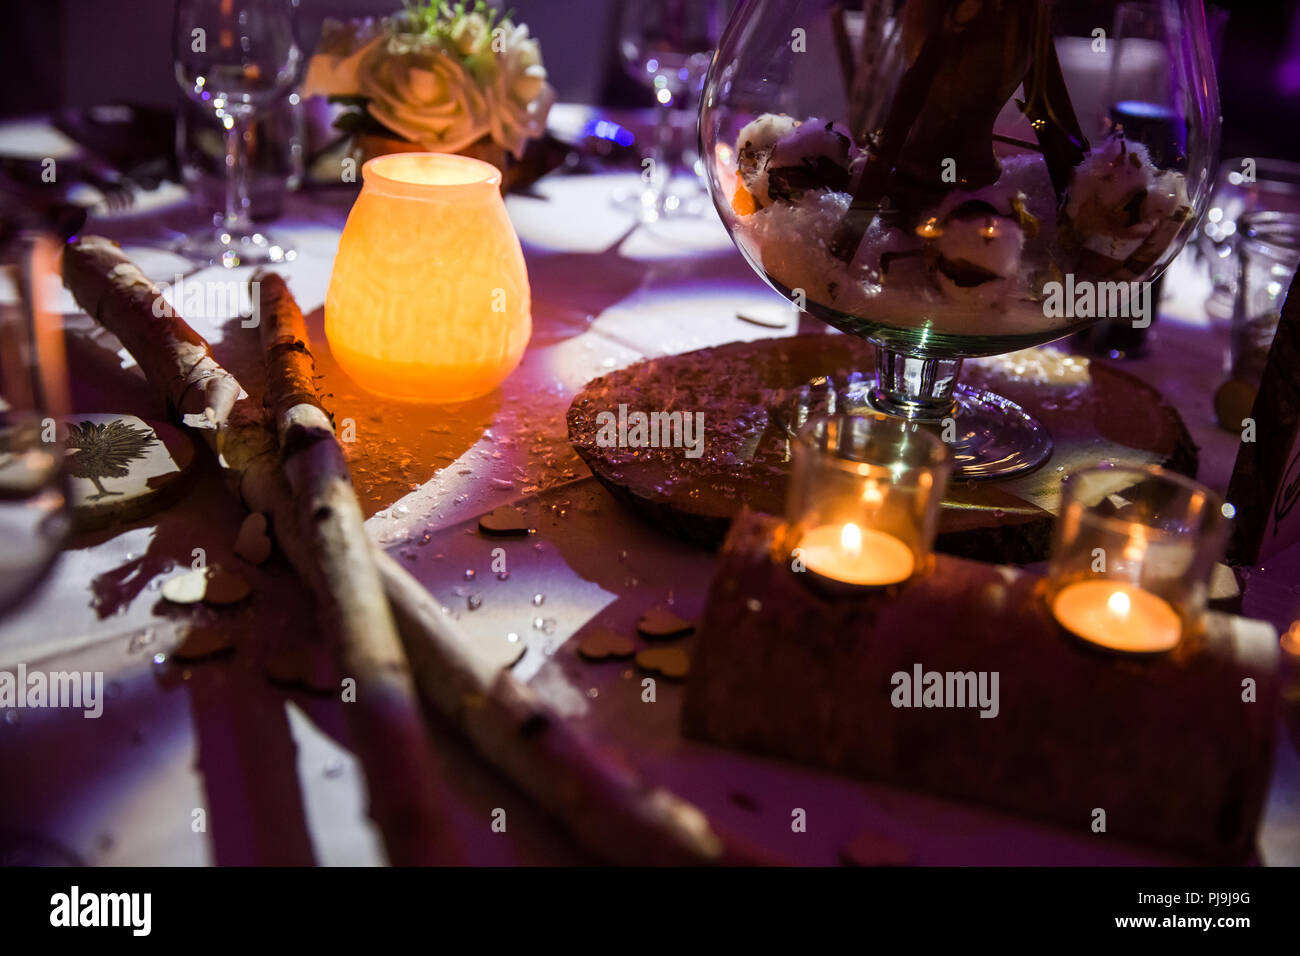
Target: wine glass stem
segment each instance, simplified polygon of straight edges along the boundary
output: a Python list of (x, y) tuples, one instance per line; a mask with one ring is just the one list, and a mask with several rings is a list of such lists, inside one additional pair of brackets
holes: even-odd
[(672, 122), (672, 109), (670, 105), (658, 101), (656, 108), (656, 126), (651, 157), (652, 161), (651, 174), (645, 192), (647, 199), (643, 199), (643, 204), (662, 212), (664, 198), (671, 175), (671, 145), (673, 133)]
[(962, 365), (962, 359), (920, 358), (893, 351), (876, 344), (877, 384), (868, 394), (872, 406), (883, 413), (917, 422), (939, 422), (954, 414), (954, 392)]
[(226, 118), (229, 122), (226, 131), (226, 195), (224, 229), (232, 233), (247, 231), (251, 224), (247, 180), (247, 135), (249, 127), (249, 117), (236, 113), (230, 113)]

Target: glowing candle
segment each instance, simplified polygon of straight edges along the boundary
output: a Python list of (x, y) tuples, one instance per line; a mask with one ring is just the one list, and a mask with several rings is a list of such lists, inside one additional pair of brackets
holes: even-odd
[(1172, 606), (1161, 597), (1128, 583), (1104, 579), (1073, 582), (1062, 589), (1053, 602), (1053, 614), (1061, 625), (1080, 638), (1112, 650), (1134, 653), (1152, 653), (1170, 650), (1178, 644), (1182, 633), (1182, 621)]
[(801, 538), (798, 547), (804, 565), (811, 572), (827, 579), (855, 586), (880, 586), (899, 583), (911, 577), (915, 569), (915, 558), (911, 548), (896, 536), (871, 528), (861, 528), (851, 521), (841, 526), (824, 525), (813, 528)]
[(350, 213), (341, 238), (325, 304), (325, 331), (332, 353), (345, 372), (367, 390), (402, 401), (457, 402), (481, 396), (494, 390), (519, 363), (531, 333), (530, 292), (523, 256), (499, 192), (500, 172), (487, 163), (454, 154), (400, 153), (375, 158), (363, 166), (364, 186)]

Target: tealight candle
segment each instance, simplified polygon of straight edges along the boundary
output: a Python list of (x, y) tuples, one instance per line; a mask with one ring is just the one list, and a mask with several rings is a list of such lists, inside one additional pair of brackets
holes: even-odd
[(787, 511), (792, 570), (806, 573), (810, 581), (830, 590), (885, 587), (904, 583), (929, 564), (939, 507), (952, 465), (951, 451), (935, 436), (914, 425), (880, 415), (819, 417), (809, 421), (800, 431), (793, 445), (794, 464)]
[(850, 521), (841, 527), (826, 525), (813, 528), (800, 539), (798, 549), (802, 560), (808, 571), (834, 581), (857, 586), (881, 586), (899, 583), (912, 577), (916, 563), (911, 548), (896, 536), (871, 528), (862, 529)]
[(1119, 466), (1087, 469), (1072, 473), (1063, 480), (1061, 514), (1056, 529), (1047, 596), (1052, 617), (1068, 632), (1089, 643), (1120, 653), (1155, 654), (1178, 648), (1186, 634), (1199, 628), (1205, 608), (1211, 571), (1223, 552), (1233, 510), (1219, 496), (1191, 479), (1154, 466)]
[(1170, 650), (1178, 644), (1182, 635), (1182, 620), (1169, 602), (1136, 586), (1109, 580), (1099, 579), (1081, 581), (1068, 585), (1058, 593), (1053, 603), (1053, 613), (1058, 623), (1080, 638), (1113, 650), (1135, 653), (1154, 653)]

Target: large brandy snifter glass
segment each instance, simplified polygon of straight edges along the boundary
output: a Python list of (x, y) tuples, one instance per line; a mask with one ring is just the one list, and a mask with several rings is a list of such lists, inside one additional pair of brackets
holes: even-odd
[(957, 384), (964, 358), (1000, 354), (1056, 340), (1100, 319), (1126, 316), (1145, 322), (1142, 284), (1158, 276), (1192, 233), (1209, 189), (1218, 147), (1218, 98), (1201, 0), (1157, 0), (1139, 4), (1071, 0), (742, 0), (727, 26), (703, 89), (700, 130), (710, 192), (726, 227), (753, 268), (796, 306), (875, 345), (877, 369), (854, 381), (823, 384), (820, 401), (842, 411), (867, 408), (931, 426), (946, 422), (960, 478), (1000, 477), (1038, 467), (1052, 453), (1051, 437), (1024, 409), (1000, 396)]

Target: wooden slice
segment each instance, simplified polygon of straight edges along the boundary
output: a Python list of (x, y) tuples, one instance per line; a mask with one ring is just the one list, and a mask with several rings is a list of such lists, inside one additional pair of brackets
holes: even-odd
[(60, 433), (63, 437), (72, 508), (78, 531), (92, 530), (139, 519), (173, 502), (183, 490), (194, 458), (194, 447), (188, 436), (170, 425), (123, 414), (92, 413), (68, 416), (60, 421)]
[[(846, 382), (853, 371), (874, 369), (872, 346), (849, 336), (816, 334), (732, 344), (642, 362), (591, 381), (573, 402), (567, 414), (570, 441), (595, 475), (618, 498), (664, 530), (711, 548), (719, 545), (732, 518), (744, 507), (771, 514), (784, 514), (789, 467), (787, 434), (768, 411), (783, 407), (793, 392), (821, 374)], [(980, 560), (1027, 563), (1046, 558), (1062, 473), (1105, 460), (1154, 463), (1194, 476), (1198, 452), (1178, 413), (1155, 389), (1129, 374), (1099, 362), (1063, 361), (1058, 353), (1041, 351), (967, 363), (963, 382), (993, 391), (1020, 404), (1046, 426), (1056, 443), (1052, 458), (1036, 472), (998, 481), (957, 481), (950, 487), (940, 525), (939, 550)], [(630, 412), (704, 413), (702, 454), (692, 458), (685, 447), (623, 447), (608, 444), (607, 411), (618, 417), (620, 404)]]

